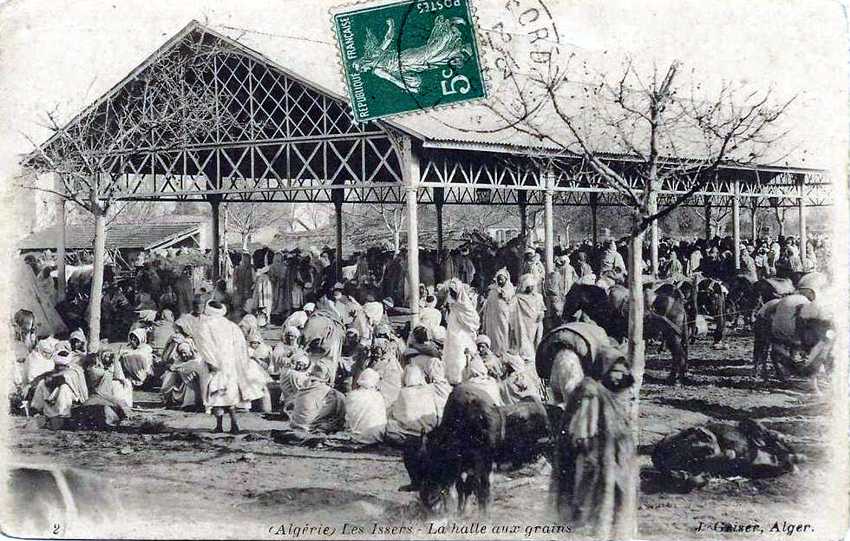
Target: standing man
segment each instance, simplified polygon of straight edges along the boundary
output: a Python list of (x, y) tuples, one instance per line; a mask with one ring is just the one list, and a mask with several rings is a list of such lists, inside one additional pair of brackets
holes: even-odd
[(456, 262), (456, 267), (457, 277), (465, 284), (470, 285), (475, 277), (476, 269), (469, 256), (469, 247), (464, 247), (458, 256)]
[(234, 311), (241, 312), (244, 308), (245, 302), (252, 297), (254, 281), (254, 272), (251, 263), (251, 258), (249, 252), (242, 252), (240, 263), (235, 272), (234, 279), (234, 297), (233, 301)]
[(260, 372), (250, 370), (249, 363), (248, 345), (242, 331), (237, 325), (225, 318), (226, 308), (216, 301), (208, 301), (205, 311), (206, 315), (195, 328), (195, 342), (199, 353), (209, 367), (210, 375), (206, 396), (207, 400), (206, 407), (211, 408), (216, 420), (215, 433), (223, 433), (223, 419), (225, 412), (230, 416), (230, 433), (239, 434), (239, 428), (235, 414), (235, 408), (240, 405), (250, 407), (251, 401), (263, 398), (266, 382), (259, 377)]
[(554, 258), (555, 268), (547, 277), (545, 284), (544, 298), (546, 309), (546, 318), (545, 325), (546, 329), (550, 329), (556, 326), (560, 321), (560, 315), (562, 310), (564, 298), (566, 294), (577, 280), (576, 272), (572, 266), (568, 264), (568, 258), (565, 254)]
[(498, 356), (502, 355), (509, 347), (509, 326), (512, 301), (516, 290), (510, 280), (510, 275), (505, 267), (496, 272), (493, 284), (490, 285), (488, 295), (483, 307), (483, 326), (484, 334), (490, 339), (490, 349)]
[(520, 356), (531, 359), (535, 358), (537, 346), (542, 338), (543, 332), (543, 319), (545, 311), (545, 304), (542, 296), (535, 288), (535, 277), (530, 274), (524, 274), (520, 279), (519, 287), (512, 304), (512, 310), (510, 322), (510, 345), (512, 350), (517, 352)]

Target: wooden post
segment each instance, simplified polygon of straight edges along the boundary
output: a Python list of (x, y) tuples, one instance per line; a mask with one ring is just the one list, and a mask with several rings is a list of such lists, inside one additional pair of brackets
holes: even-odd
[(733, 187), (734, 193), (732, 203), (732, 218), (733, 240), (734, 247), (733, 249), (735, 269), (740, 270), (740, 245), (741, 241), (740, 226), (740, 182), (737, 178), (734, 180)]
[(524, 190), (520, 190), (517, 192), (517, 196), (520, 218), (520, 233), (522, 238), (528, 243), (527, 234), (528, 234), (527, 227), (527, 194)]
[(221, 201), (220, 196), (209, 199), (211, 207), (211, 224), (212, 262), (212, 276), (214, 283), (220, 279), (222, 274), (220, 264), (221, 260), (220, 247), (220, 232), (219, 225), (220, 207)]
[(553, 221), (554, 175), (550, 170), (546, 170), (543, 177), (545, 185), (544, 200), (544, 253), (545, 259), (544, 264), (546, 275), (554, 271), (554, 225)]
[(709, 196), (704, 196), (704, 229), (705, 239), (707, 240), (711, 238), (711, 216), (712, 208), (711, 201)]
[(335, 210), (336, 226), (336, 247), (335, 262), (337, 281), (342, 281), (342, 263), (343, 241), (343, 220), (342, 209), (344, 197), (344, 190), (341, 188), (332, 190), (332, 198)]
[(404, 136), (401, 142), (401, 164), (404, 184), (406, 185), (407, 234), (409, 298), (411, 314), (411, 329), (419, 324), (419, 258), (418, 233), (417, 197), (420, 174), (419, 160), (413, 148), (413, 142), (410, 137)]
[[(66, 247), (66, 224), (65, 201), (64, 197), (57, 197), (56, 207), (57, 217), (57, 230), (56, 249), (57, 253), (56, 257), (57, 265), (57, 301), (61, 301), (65, 299), (66, 282), (65, 269)], [(56, 174), (56, 191), (60, 193), (64, 193), (64, 184), (60, 175)]]
[(106, 210), (96, 209), (95, 216), (94, 259), (89, 308), (89, 351), (95, 353), (99, 351), (100, 342), (101, 308), (103, 290), (105, 259), (106, 217)]
[(800, 195), (798, 202), (799, 232), (799, 248), (801, 261), (805, 261), (806, 255), (807, 234), (806, 225), (806, 205), (803, 193), (802, 186), (801, 184)]
[(598, 221), (597, 217), (598, 203), (598, 193), (591, 193), (590, 196), (591, 224), (591, 234), (592, 242), (595, 246), (598, 241)]

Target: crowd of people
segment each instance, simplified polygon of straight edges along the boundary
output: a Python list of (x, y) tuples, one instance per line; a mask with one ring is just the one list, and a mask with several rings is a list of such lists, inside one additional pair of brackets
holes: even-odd
[[(411, 326), (406, 254), (371, 249), (338, 264), (331, 249), (244, 252), (227, 257), (223, 277), (213, 283), (210, 261), (196, 252), (166, 251), (138, 258), (132, 277), (108, 278), (102, 305), (106, 340), (90, 345), (83, 329), (77, 327), (66, 339), (40, 334), (31, 314), (17, 313), (13, 408), (41, 418), (51, 428), (106, 428), (118, 425), (132, 412), (134, 390), (158, 391), (165, 407), (212, 414), (214, 432), (239, 432), (239, 411), (263, 412), (288, 420), (293, 442), (331, 434), (363, 445), (384, 444), (406, 448), (439, 426), (454, 387), (474, 388), (496, 406), (511, 406), (530, 400), (560, 405), (573, 421), (564, 425), (580, 434), (606, 430), (629, 439), (628, 417), (617, 396), (632, 382), (624, 352), (592, 359), (596, 351), (621, 351), (602, 328), (590, 323), (574, 323), (568, 335), (581, 338), (574, 347), (576, 360), (587, 372), (552, 373), (544, 383), (539, 374), (541, 343), (562, 330), (562, 300), (573, 284), (624, 283), (626, 279), (627, 244), (610, 239), (596, 245), (588, 241), (555, 249), (554, 268), (547, 274), (539, 247), (523, 243), (517, 252), (499, 252), (490, 245), (468, 245), (443, 254), (423, 253), (434, 273), (418, 284), (418, 320)], [(824, 268), (829, 257), (822, 240), (811, 240), (802, 259), (795, 238), (762, 239), (740, 245), (740, 268), (735, 267), (730, 237), (685, 241), (661, 240), (659, 278), (676, 280), (697, 273), (720, 280), (743, 275), (753, 280)], [(581, 447), (569, 461), (587, 461), (588, 472), (599, 466), (595, 453), (609, 453), (609, 445)], [(49, 283), (46, 259), (27, 261), (40, 282)], [(624, 469), (629, 457), (621, 457), (609, 468)], [(591, 414), (594, 400), (605, 416)], [(648, 269), (649, 249), (642, 254)], [(56, 299), (59, 309), (67, 299)]]

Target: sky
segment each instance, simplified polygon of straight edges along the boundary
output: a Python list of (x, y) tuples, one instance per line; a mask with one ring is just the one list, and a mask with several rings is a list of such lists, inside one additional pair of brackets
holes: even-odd
[[(607, 0), (474, 0), (480, 31), (500, 27), (517, 32), (517, 43), (528, 43), (528, 33), (547, 25), (556, 27), (559, 38), (557, 45), (552, 36), (537, 43), (589, 58), (600, 71), (617, 68), (625, 54), (646, 65), (680, 60), (693, 78), (710, 87), (726, 81), (773, 89), (778, 97), (798, 96), (786, 119), (790, 144), (805, 146), (809, 157), (806, 165), (817, 167), (843, 167), (847, 146), (847, 45), (845, 13), (840, 3), (826, 0), (718, 0), (710, 2), (699, 0)], [(330, 12), (344, 0), (167, 1), (163, 0), (8, 0), (0, 4), (0, 179), (16, 175), (20, 157), (49, 134), (43, 126), (45, 112), (55, 110), (60, 118), (69, 118), (104, 93), (193, 18), (232, 36), (320, 84), (344, 92), (331, 29)], [(519, 24), (530, 17), (529, 13), (541, 14), (534, 24)], [(552, 19), (543, 16), (545, 6)], [(6, 193), (1, 203), (15, 194)]]
[[(102, 94), (193, 18), (252, 45), (284, 66), (289, 64), (330, 88), (343, 91), (331, 31), (329, 10), (340, 4), (340, 0), (253, 0), (248, 2), (184, 0), (180, 2), (156, 0), (9, 0), (0, 6), (0, 95), (6, 114), (0, 116), (1, 150), (23, 153), (32, 148), (26, 136), (40, 142), (47, 133), (41, 126), (46, 111), (53, 110), (67, 118)], [(831, 103), (847, 88), (845, 20), (840, 4), (823, 0), (677, 1), (502, 0), (477, 0), (478, 28), (485, 30), (501, 24), (522, 33), (537, 30), (545, 18), (542, 14), (536, 24), (519, 25), (520, 14), (534, 7), (540, 14), (543, 1), (560, 36), (560, 49), (579, 53), (600, 65), (617, 62), (625, 53), (640, 62), (679, 60), (696, 74), (695, 78), (708, 85), (726, 80), (773, 89), (778, 97), (798, 96), (788, 120), (798, 139), (817, 149), (811, 138), (822, 139), (836, 117)]]

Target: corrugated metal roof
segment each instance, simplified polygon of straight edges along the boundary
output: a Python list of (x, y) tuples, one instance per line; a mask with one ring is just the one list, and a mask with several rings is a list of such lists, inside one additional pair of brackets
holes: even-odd
[[(108, 228), (106, 238), (106, 249), (147, 249), (171, 240), (200, 232), (199, 223), (191, 224), (183, 223), (149, 224), (114, 223)], [(70, 225), (66, 227), (66, 250), (91, 249), (93, 245), (94, 231), (94, 225)], [(18, 244), (18, 250), (38, 250), (55, 249), (58, 232), (58, 227), (51, 227), (34, 233), (21, 240)]]

